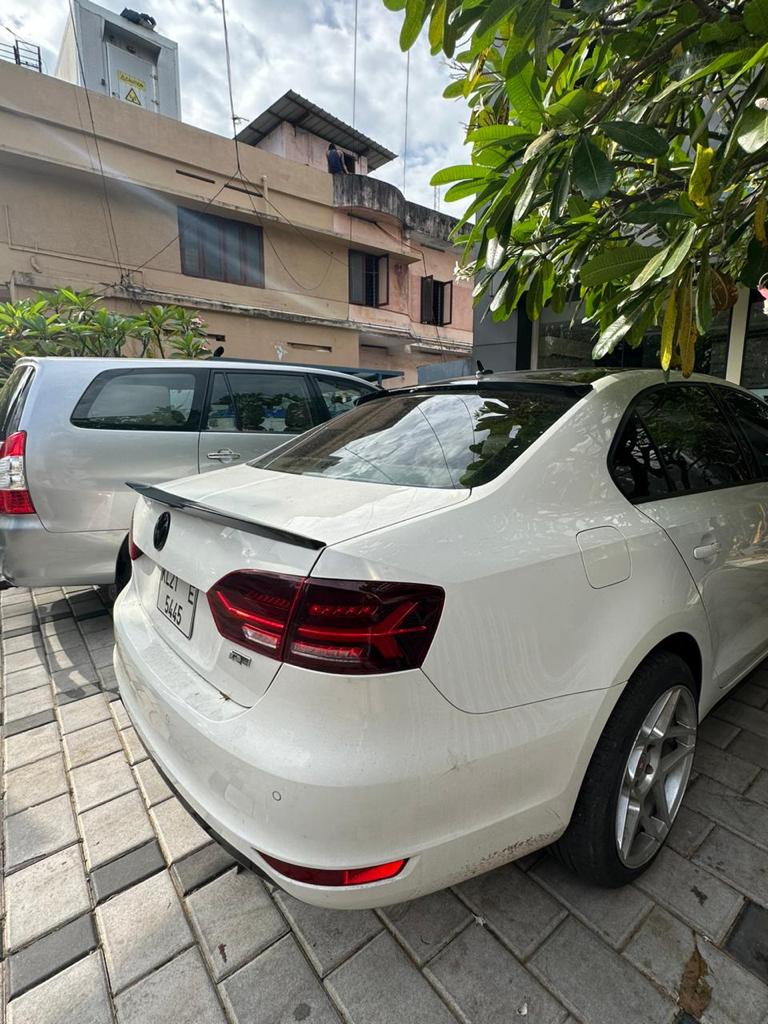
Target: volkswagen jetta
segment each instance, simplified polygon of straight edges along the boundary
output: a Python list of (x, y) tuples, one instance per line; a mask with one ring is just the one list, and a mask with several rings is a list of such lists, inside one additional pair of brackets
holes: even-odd
[(236, 854), (302, 900), (337, 907), (377, 906), (417, 897), (553, 843), (562, 859), (585, 877), (612, 887), (631, 881), (653, 861), (674, 823), (689, 779), (699, 719), (767, 653), (768, 633), (768, 408), (745, 391), (710, 378), (598, 370), (486, 375), (365, 398), (357, 408), (247, 465), (139, 491), (131, 536), (132, 582), (116, 604), (116, 670), (125, 707), (147, 749), (185, 805)]

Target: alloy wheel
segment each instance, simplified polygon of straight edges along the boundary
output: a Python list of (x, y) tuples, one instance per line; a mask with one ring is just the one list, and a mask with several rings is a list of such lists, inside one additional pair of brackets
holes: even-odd
[(693, 695), (687, 687), (677, 686), (665, 691), (654, 704), (644, 720), (633, 743), (623, 774), (616, 815), (615, 835), (619, 857), (627, 868), (640, 868), (650, 861), (665, 841), (679, 810), (691, 772), (695, 748), (697, 727), (697, 713)]

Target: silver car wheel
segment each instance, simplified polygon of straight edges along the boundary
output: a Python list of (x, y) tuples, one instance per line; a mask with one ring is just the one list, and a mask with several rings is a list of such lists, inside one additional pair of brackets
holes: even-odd
[(666, 839), (679, 810), (691, 772), (696, 742), (697, 713), (693, 695), (687, 687), (678, 686), (665, 691), (655, 703), (644, 720), (635, 739), (624, 770), (617, 808), (615, 835), (620, 860), (628, 869), (641, 867), (651, 860)]

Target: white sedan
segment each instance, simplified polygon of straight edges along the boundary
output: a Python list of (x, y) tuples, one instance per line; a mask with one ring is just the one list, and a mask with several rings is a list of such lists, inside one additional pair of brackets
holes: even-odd
[(598, 370), (497, 374), (380, 394), (254, 463), (154, 488), (140, 486), (131, 539), (132, 581), (117, 602), (115, 666), (125, 707), (148, 751), (181, 800), (219, 840), (298, 899), (335, 908), (372, 907), (415, 898), (551, 844), (580, 875), (611, 887), (631, 881), (653, 861), (674, 823), (690, 776), (698, 722), (768, 651), (768, 407), (744, 391), (712, 378)]

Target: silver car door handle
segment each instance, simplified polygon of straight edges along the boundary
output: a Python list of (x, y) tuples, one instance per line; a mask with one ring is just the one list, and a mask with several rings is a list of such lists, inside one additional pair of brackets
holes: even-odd
[(207, 453), (207, 458), (211, 460), (216, 460), (220, 461), (229, 460), (236, 460), (241, 458), (241, 454), (230, 449), (222, 449), (220, 450)]
[(715, 542), (698, 546), (693, 549), (693, 557), (698, 560), (706, 560), (715, 556), (720, 552), (721, 546), (719, 542), (715, 541)]

